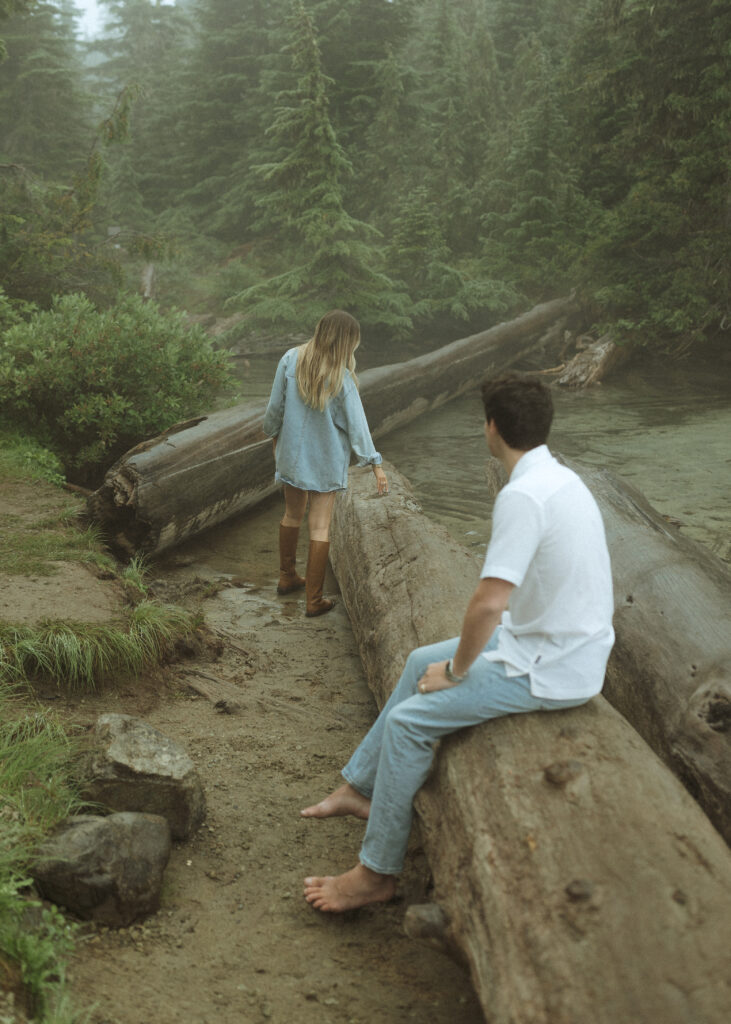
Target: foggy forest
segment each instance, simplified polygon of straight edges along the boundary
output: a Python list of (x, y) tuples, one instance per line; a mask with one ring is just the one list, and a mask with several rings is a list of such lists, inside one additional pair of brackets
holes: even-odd
[[(712, 0), (100, 0), (97, 34), (84, 37), (75, 0), (0, 0), (0, 1024), (142, 1024), (127, 993), (139, 984), (147, 1021), (248, 1021), (466, 1024), (579, 1020), (594, 1024), (722, 1023), (722, 920), (728, 928), (728, 618), (727, 451), (731, 252), (731, 3)], [(607, 685), (609, 701), (550, 743), (537, 725), (488, 749), (472, 736), (450, 761), (491, 786), (501, 819), (486, 821), (487, 800), (444, 776), (418, 805), (426, 838), (412, 858), (406, 899), (422, 907), (451, 856), (455, 923), (417, 948), (402, 932), (403, 905), (312, 932), (287, 903), (303, 840), (286, 801), (312, 799), (302, 784), (362, 728), (417, 627), (440, 629), (463, 599), (489, 524), (484, 439), (466, 395), (489, 357), (511, 367), (521, 324), (531, 335), (531, 370), (550, 375), (562, 338), (604, 340), (635, 369), (610, 387), (554, 389), (561, 452), (579, 460), (606, 520), (615, 575), (617, 641)], [(394, 506), (405, 512), (403, 576), (418, 597), (407, 603), (387, 569), (402, 556), (386, 503), (350, 495), (320, 580), (341, 587), (327, 644), (272, 595), (277, 523), (270, 438), (262, 439), (260, 401), (284, 350), (307, 339), (325, 310), (346, 309), (363, 327), (362, 397), (371, 427), (398, 423), (385, 442)], [(78, 788), (79, 749), (106, 701), (188, 741), (208, 787), (209, 824), (175, 846), (161, 912), (140, 925), (70, 924), (58, 909), (35, 901), (29, 878), (37, 844), (68, 815), (89, 810)], [(561, 865), (586, 849), (606, 873), (538, 877), (539, 858)], [(487, 850), (492, 827), (509, 853), (492, 875), (498, 840), (481, 859), (465, 855), (474, 834)], [(264, 828), (238, 809), (272, 799)], [(304, 979), (294, 946), (317, 949)], [(529, 784), (510, 802), (519, 775), (541, 790), (534, 805)], [(319, 857), (342, 847), (306, 836)], [(454, 550), (428, 518), (451, 529)], [(634, 888), (613, 887), (624, 868)]]

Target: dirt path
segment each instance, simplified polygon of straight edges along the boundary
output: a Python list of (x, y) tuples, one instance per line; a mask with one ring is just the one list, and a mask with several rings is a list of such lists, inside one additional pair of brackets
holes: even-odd
[[(203, 602), (207, 623), (222, 640), (222, 651), (171, 666), (144, 689), (137, 682), (69, 706), (74, 719), (90, 722), (104, 709), (135, 713), (182, 744), (193, 757), (206, 788), (208, 821), (192, 841), (175, 847), (166, 875), (162, 908), (155, 918), (117, 933), (88, 929), (70, 970), (77, 1004), (95, 1003), (91, 1024), (245, 1024), (262, 1021), (309, 1024), (390, 1024), (403, 1021), (474, 1024), (484, 1020), (467, 976), (442, 955), (404, 936), (402, 923), (405, 907), (427, 899), (428, 867), (414, 835), (408, 868), (394, 903), (337, 916), (318, 914), (301, 897), (304, 875), (347, 869), (355, 863), (364, 825), (356, 820), (303, 821), (297, 812), (338, 784), (339, 770), (373, 719), (375, 706), (366, 684), (343, 604), (322, 619), (305, 620), (301, 601), (273, 594), (272, 545), (278, 510), (272, 506), (247, 523), (202, 540), (163, 565), (158, 591), (171, 594), (194, 574), (219, 580), (223, 564), (230, 570), (233, 549), (245, 584), (227, 587)], [(204, 681), (233, 684), (240, 694), (241, 714), (221, 714), (204, 698), (191, 693), (187, 683)]]

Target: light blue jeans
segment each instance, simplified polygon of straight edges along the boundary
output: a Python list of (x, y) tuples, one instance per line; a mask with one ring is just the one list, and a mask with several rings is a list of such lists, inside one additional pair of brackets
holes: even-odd
[[(464, 681), (454, 687), (425, 694), (419, 693), (417, 684), (429, 664), (454, 657), (460, 638), (456, 638), (416, 649), (409, 656), (399, 681), (376, 721), (343, 770), (342, 775), (358, 792), (371, 799), (370, 814), (359, 860), (363, 865), (380, 874), (396, 875), (402, 870), (411, 826), (414, 796), (425, 781), (432, 763), (435, 743), (439, 738), (463, 728), (505, 715), (540, 710), (554, 710), (580, 706), (589, 699), (553, 700), (531, 695), (528, 675), (507, 677), (504, 663), (477, 658)], [(484, 650), (494, 649), (497, 644), (497, 630)]]

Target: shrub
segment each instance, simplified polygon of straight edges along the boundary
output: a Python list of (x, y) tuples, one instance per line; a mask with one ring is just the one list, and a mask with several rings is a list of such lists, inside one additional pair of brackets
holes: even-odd
[(87, 482), (99, 476), (99, 471), (139, 441), (159, 432), (180, 420), (207, 409), (216, 394), (230, 386), (227, 353), (215, 350), (202, 328), (188, 325), (182, 312), (161, 313), (153, 303), (146, 303), (138, 296), (126, 296), (110, 309), (100, 312), (84, 295), (74, 294), (54, 299), (52, 310), (36, 312), (29, 321), (10, 327), (0, 343), (0, 404), (5, 418), (54, 449), (73, 478)]

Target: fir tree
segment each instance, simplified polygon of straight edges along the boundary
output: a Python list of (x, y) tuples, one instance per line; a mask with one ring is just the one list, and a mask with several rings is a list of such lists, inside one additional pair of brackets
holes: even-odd
[(329, 118), (327, 92), (328, 80), (322, 71), (319, 48), (312, 18), (301, 0), (292, 2), (290, 53), (295, 80), (292, 88), (278, 95), (278, 107), (270, 134), (277, 158), (258, 168), (263, 184), (256, 201), (260, 212), (258, 231), (289, 242), (287, 252), (297, 265), (232, 299), (253, 318), (297, 324), (319, 318), (325, 308), (343, 306), (368, 324), (383, 324), (400, 330), (409, 326), (407, 295), (398, 292), (380, 267), (382, 260), (373, 229), (349, 216), (343, 205), (343, 181), (352, 169), (337, 139)]
[(484, 240), (486, 265), (492, 272), (516, 283), (535, 298), (569, 283), (563, 279), (587, 227), (588, 206), (576, 184), (575, 175), (565, 157), (568, 141), (568, 126), (559, 106), (554, 75), (548, 57), (536, 35), (520, 44), (516, 68), (523, 79), (521, 112), (516, 116), (510, 145), (506, 152), (502, 167), (489, 184), (487, 199), (491, 209), (483, 221), (486, 232)]
[(246, 240), (254, 215), (250, 169), (252, 164), (267, 158), (263, 132), (273, 117), (273, 89), (270, 76), (281, 62), (280, 51), (287, 39), (283, 32), (286, 0), (202, 0), (199, 10), (199, 31), (183, 82), (180, 116), (184, 161), (179, 168), (181, 200), (202, 229), (230, 242)]
[(412, 98), (420, 110), (420, 116), (405, 141), (416, 179), (412, 185), (424, 184), (442, 211), (442, 227), (449, 247), (454, 253), (466, 254), (474, 250), (482, 204), (481, 190), (478, 186), (484, 174), (488, 150), (502, 116), (502, 94), (490, 36), (486, 26), (486, 6), (479, 0), (460, 0), (459, 4), (444, 0), (428, 0), (420, 11), (405, 56), (410, 65), (421, 70)]
[(108, 12), (105, 37), (93, 42), (91, 52), (99, 59), (92, 70), (99, 100), (109, 106), (124, 88), (133, 88), (137, 98), (131, 110), (128, 143), (111, 154), (111, 169), (105, 191), (105, 201), (113, 219), (138, 230), (149, 230), (152, 217), (176, 199), (176, 173), (180, 155), (180, 140), (177, 128), (179, 80), (178, 68), (184, 65), (184, 57), (191, 33), (189, 22), (178, 6), (165, 5), (144, 0), (104, 0)]
[(67, 0), (59, 0), (55, 3), (38, 2), (26, 13), (18, 13), (4, 25), (4, 35), (9, 57), (0, 65), (0, 159), (24, 165), (33, 173), (65, 181), (83, 165), (90, 128), (90, 107), (82, 87), (81, 63), (74, 42), (73, 7)]
[[(625, 167), (613, 183), (595, 172), (587, 176), (605, 210), (581, 268), (587, 292), (599, 301), (618, 335), (676, 350), (716, 332), (729, 315), (728, 197), (731, 163), (728, 142), (731, 119), (731, 62), (727, 42), (731, 35), (731, 9), (723, 2), (696, 0), (637, 0), (614, 12), (609, 64), (601, 66), (603, 89), (593, 88), (591, 113), (584, 120), (594, 158), (606, 160), (610, 167)], [(607, 120), (608, 106), (618, 112)]]
[(385, 59), (376, 72), (377, 100), (372, 120), (366, 131), (362, 153), (356, 154), (353, 181), (350, 191), (351, 201), (362, 217), (370, 218), (380, 230), (386, 230), (404, 195), (409, 195), (414, 176), (412, 163), (414, 155), (407, 143), (418, 112), (409, 96), (413, 91), (415, 72), (401, 63), (392, 46), (387, 46)]
[(384, 61), (388, 60), (388, 51), (399, 48), (406, 36), (413, 4), (402, 0), (319, 0), (311, 5), (320, 44), (323, 70), (332, 83), (329, 89), (330, 117), (338, 137), (348, 152), (354, 156), (363, 150), (363, 136), (373, 118), (374, 110), (381, 92), (380, 73)]
[[(4, 20), (14, 14), (27, 12), (33, 0), (0, 0), (0, 20)], [(7, 52), (4, 40), (0, 37), (0, 63), (7, 56)]]

